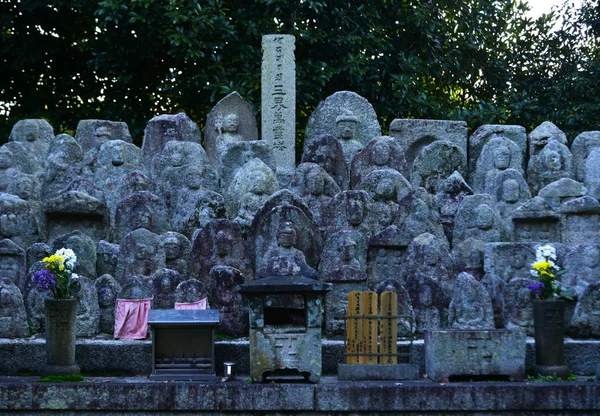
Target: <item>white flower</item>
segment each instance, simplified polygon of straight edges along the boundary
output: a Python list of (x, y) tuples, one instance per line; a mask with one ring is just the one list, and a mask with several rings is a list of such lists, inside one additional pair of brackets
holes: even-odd
[(65, 267), (70, 270), (73, 270), (75, 266), (77, 259), (76, 255), (72, 249), (64, 248), (60, 248), (62, 249), (57, 250), (55, 254), (64, 258), (65, 260)]
[(79, 279), (79, 275), (75, 273), (72, 273), (71, 276), (71, 280), (76, 281), (80, 280)]

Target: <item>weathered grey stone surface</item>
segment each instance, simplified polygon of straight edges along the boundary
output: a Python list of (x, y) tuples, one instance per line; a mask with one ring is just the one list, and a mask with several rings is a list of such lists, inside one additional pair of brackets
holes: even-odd
[(600, 282), (594, 282), (587, 286), (581, 295), (578, 302), (569, 327), (569, 333), (582, 338), (600, 338)]
[(0, 237), (10, 239), (22, 248), (28, 247), (32, 244), (39, 241), (41, 237), (39, 222), (39, 216), (36, 215), (35, 208), (31, 203), (13, 195), (7, 194), (0, 194)]
[(529, 148), (529, 159), (531, 160), (532, 156), (538, 155), (550, 141), (554, 140), (564, 145), (568, 144), (566, 134), (559, 129), (556, 125), (549, 121), (545, 121), (532, 131), (531, 131), (527, 137)]
[(192, 277), (191, 279), (183, 281), (177, 286), (174, 293), (175, 297), (175, 302), (180, 303), (191, 303), (199, 301), (207, 297), (206, 285)]
[(210, 270), (216, 265), (230, 266), (241, 271), (247, 281), (251, 281), (253, 276), (251, 261), (251, 257), (246, 247), (246, 243), (242, 236), (242, 231), (239, 225), (230, 220), (224, 219), (217, 219), (210, 222), (196, 237), (193, 242), (189, 270), (190, 276), (203, 282), (208, 282)]
[(291, 190), (296, 194), (301, 197), (309, 208), (313, 215), (314, 220), (324, 233), (324, 219), (328, 205), (336, 194), (340, 192), (340, 188), (332, 177), (320, 166), (311, 162), (306, 162), (299, 165), (296, 169), (291, 182)]
[(496, 201), (496, 205), (501, 217), (505, 223), (505, 227), (508, 231), (512, 226), (512, 217), (515, 210), (522, 204), (529, 200), (531, 196), (528, 185), (520, 172), (514, 169), (510, 168), (496, 173), (494, 179), (486, 191), (493, 196)]
[(144, 191), (148, 191), (152, 193), (157, 193), (157, 187), (155, 182), (141, 170), (133, 170), (124, 175), (120, 180), (117, 196), (118, 200), (119, 201), (136, 192)]
[(48, 244), (44, 243), (35, 243), (27, 248), (26, 253), (26, 265), (25, 274), (36, 262), (40, 262), (45, 257), (49, 256), (51, 253), (51, 248)]
[(148, 172), (152, 171), (155, 161), (169, 141), (187, 141), (201, 144), (201, 134), (197, 125), (184, 113), (179, 113), (175, 115), (163, 114), (155, 117), (148, 122), (144, 134), (144, 138), (142, 148), (143, 160), (143, 164)]
[(522, 164), (519, 168), (524, 169), (526, 160), (527, 148), (527, 137), (525, 127), (514, 125), (482, 125), (475, 130), (468, 140), (468, 154), (469, 176), (473, 173), (483, 148), (492, 138), (501, 137), (507, 138), (513, 142), (518, 146), (521, 157)]
[(158, 234), (165, 232), (169, 228), (166, 205), (161, 198), (147, 191), (140, 191), (129, 196), (120, 201), (117, 207), (115, 217), (115, 224), (111, 238), (112, 242), (119, 244), (126, 234), (137, 229), (143, 228)]
[[(0, 192), (7, 192), (19, 196), (24, 199), (39, 199), (40, 195), (40, 182), (37, 175), (42, 173), (46, 160), (40, 161), (35, 155), (30, 153), (24, 145), (19, 142), (9, 142), (4, 144), (0, 148)], [(29, 191), (31, 195), (27, 198), (20, 195), (24, 192)], [(23, 186), (24, 181), (28, 182), (29, 187)]]
[(467, 196), (474, 194), (472, 190), (458, 171), (455, 171), (441, 183), (435, 195), (435, 200), (439, 208), (441, 225), (443, 225), (444, 232), (448, 240), (451, 241), (454, 228), (454, 219), (458, 208), (463, 199)]
[(282, 221), (277, 225), (276, 234), (276, 242), (277, 246), (267, 251), (263, 257), (263, 261), (261, 265), (256, 267), (256, 279), (278, 276), (298, 276), (307, 277), (311, 279), (316, 279), (317, 275), (316, 270), (307, 263), (304, 253), (296, 247), (298, 240), (298, 227), (292, 222), (282, 218)]
[(582, 183), (569, 178), (562, 178), (547, 185), (539, 191), (538, 196), (542, 197), (545, 201), (549, 203), (555, 211), (559, 211), (561, 203), (587, 195), (587, 190)]
[(245, 283), (245, 279), (239, 270), (232, 267), (219, 265), (211, 269), (206, 290), (211, 308), (219, 310), (219, 323), (216, 328), (228, 336), (243, 337), (248, 336), (248, 326), (249, 322), (248, 313), (248, 305), (237, 290), (238, 286)]
[(401, 276), (401, 282), (406, 283), (410, 279), (419, 279), (417, 280), (431, 279), (437, 282), (448, 298), (453, 292), (453, 287), (455, 278), (454, 265), (450, 254), (446, 245), (435, 236), (429, 233), (423, 233), (414, 238), (408, 247)]
[(295, 39), (294, 35), (274, 34), (262, 36), (261, 95), (261, 132), (262, 138), (271, 148), (275, 157), (277, 174), (280, 178), (282, 170), (290, 175), (295, 168), (296, 90), (296, 70), (294, 53), (295, 47)]
[(140, 277), (135, 275), (129, 275), (122, 286), (122, 289), (119, 295), (118, 299), (146, 299), (152, 297), (152, 292), (149, 279)]
[(189, 276), (188, 267), (191, 255), (191, 244), (189, 239), (185, 235), (175, 232), (169, 231), (161, 235), (166, 258), (166, 268), (174, 270), (178, 272), (183, 280), (187, 280)]
[(21, 292), (11, 279), (4, 277), (0, 277), (0, 338), (21, 338), (29, 336), (29, 331), (25, 306)]
[(180, 283), (184, 280), (180, 273), (175, 270), (167, 268), (160, 268), (151, 275), (148, 282), (153, 297), (152, 304), (152, 309), (173, 309), (175, 305), (175, 290)]
[(334, 179), (341, 190), (345, 190), (349, 189), (349, 164), (346, 163), (341, 145), (332, 135), (323, 135), (308, 141), (305, 145), (301, 163), (314, 163), (320, 166)]
[(485, 243), (475, 238), (470, 237), (453, 246), (452, 253), (451, 253), (454, 266), (456, 272), (467, 272), (478, 280), (482, 278), (484, 274), (484, 253)]
[(269, 196), (279, 189), (278, 183), (274, 173), (262, 160), (255, 158), (249, 161), (238, 170), (227, 191), (226, 198), (229, 205), (228, 213), (229, 217), (245, 228), (249, 227), (255, 215)]
[(532, 291), (525, 286), (535, 283), (532, 278), (513, 278), (507, 283), (505, 291), (505, 300), (507, 315), (507, 322), (506, 327), (509, 329), (520, 329), (525, 331), (528, 336), (533, 336), (534, 327), (533, 326), (533, 312)]
[(486, 244), (484, 252), (485, 258), (484, 264), (486, 274), (498, 276), (504, 281), (507, 282), (514, 278), (526, 278), (530, 276), (529, 272), (531, 265), (536, 259), (535, 253), (536, 247), (536, 243), (490, 243)]
[(252, 106), (236, 92), (233, 92), (228, 95), (219, 101), (207, 115), (204, 131), (204, 147), (209, 159), (213, 166), (219, 167), (221, 153), (226, 144), (242, 141), (254, 141), (259, 139), (256, 118)]
[(350, 182), (352, 190), (358, 188), (363, 178), (372, 171), (383, 169), (390, 169), (395, 170), (405, 176), (409, 175), (408, 168), (402, 149), (398, 144), (394, 138), (387, 136), (373, 138), (362, 150), (356, 154), (351, 163), (350, 168)]
[(453, 376), (503, 376), (512, 378), (516, 380), (523, 380), (525, 373), (525, 367), (526, 337), (524, 331), (494, 330), (466, 330), (462, 331), (449, 330), (445, 331), (432, 331), (425, 334), (425, 352), (426, 372), (433, 381), (444, 381)]
[(104, 333), (114, 334), (115, 312), (118, 297), (122, 289), (120, 284), (109, 274), (104, 274), (94, 281), (98, 297), (99, 313), (99, 332)]
[(401, 206), (397, 203), (411, 196), (413, 189), (410, 183), (398, 171), (391, 169), (381, 169), (379, 170), (373, 170), (363, 177), (358, 189), (367, 191), (373, 200), (372, 208), (373, 214), (376, 218), (378, 223), (375, 227), (375, 231), (381, 230), (395, 223)]
[(455, 283), (448, 311), (448, 327), (456, 329), (468, 329), (485, 330), (494, 329), (494, 316), (491, 299), (485, 287), (472, 276), (466, 272), (462, 272), (458, 276)]
[(539, 153), (530, 155), (527, 171), (527, 180), (533, 195), (537, 195), (540, 189), (549, 184), (562, 178), (571, 178), (573, 175), (572, 156), (566, 145), (554, 140), (550, 140)]
[(568, 244), (591, 243), (600, 243), (600, 204), (597, 199), (587, 196), (565, 202), (561, 206), (560, 211), (564, 218), (563, 229), (562, 234), (563, 242)]
[(588, 191), (589, 195), (597, 199), (600, 198), (600, 148), (594, 148), (590, 153), (586, 161), (585, 168), (585, 172), (584, 183)]
[(498, 276), (493, 274), (486, 274), (481, 281), (481, 283), (489, 295), (491, 300), (494, 316), (494, 324), (496, 329), (504, 328), (506, 324), (506, 308), (504, 296), (506, 285), (505, 281)]
[(303, 253), (307, 263), (315, 269), (319, 262), (322, 245), (319, 228), (312, 216), (310, 209), (298, 196), (284, 188), (270, 196), (256, 214), (253, 221), (248, 234), (249, 248), (254, 257), (255, 270), (262, 267), (270, 256), (270, 252), (277, 249), (277, 238), (279, 226), (286, 222), (292, 222), (296, 231), (296, 238), (295, 247)]
[(464, 177), (466, 174), (466, 157), (461, 148), (446, 140), (437, 140), (432, 143), (422, 148), (413, 161), (411, 171), (410, 180), (413, 187), (423, 187), (430, 193), (435, 194), (443, 181), (455, 171), (458, 171)]
[(180, 188), (177, 192), (176, 199), (171, 203), (170, 216), (172, 229), (187, 236), (190, 239), (210, 222), (214, 219), (227, 217), (227, 205), (223, 196), (219, 193), (212, 191), (203, 188), (201, 182), (202, 176), (202, 172), (195, 168), (190, 168), (187, 174), (187, 182), (184, 187)]
[(90, 237), (78, 230), (58, 237), (54, 240), (52, 252), (56, 252), (59, 248), (68, 248), (72, 249), (77, 257), (77, 260), (73, 271), (90, 279), (95, 280), (97, 276), (96, 265), (97, 261), (96, 244)]
[(564, 264), (565, 272), (561, 278), (563, 284), (575, 290), (579, 298), (583, 295), (584, 290), (591, 284), (600, 282), (600, 244), (585, 243), (572, 246), (569, 252), (564, 258)]
[(218, 167), (221, 178), (221, 187), (225, 192), (229, 188), (237, 173), (245, 164), (254, 159), (259, 159), (273, 171), (277, 170), (272, 150), (266, 142), (262, 141), (246, 141), (242, 142), (226, 144), (222, 152), (220, 164)]
[(26, 148), (30, 154), (35, 155), (41, 160), (45, 160), (48, 152), (51, 140), (54, 136), (53, 128), (48, 122), (42, 119), (27, 119), (25, 120), (21, 120), (14, 125), (9, 136), (9, 141), (22, 143)]
[(110, 243), (104, 240), (99, 240), (96, 246), (96, 275), (99, 276), (106, 274), (113, 276), (115, 275), (116, 267), (120, 249), (120, 245)]
[(344, 91), (339, 91), (323, 100), (310, 116), (305, 132), (305, 152), (310, 141), (323, 135), (330, 135), (339, 140), (343, 150), (346, 163), (350, 165), (353, 157), (359, 151), (372, 139), (381, 136), (381, 129), (377, 120), (377, 116), (371, 104), (364, 98), (354, 92)]
[(521, 174), (525, 173), (522, 168), (523, 164), (523, 155), (521, 150), (517, 144), (505, 137), (496, 137), (489, 140), (483, 148), (477, 161), (476, 170), (469, 176), (473, 188), (476, 193), (494, 193), (493, 188), (496, 176), (500, 173), (508, 169), (513, 169)]
[(364, 241), (367, 242), (373, 232), (373, 225), (377, 219), (374, 217), (372, 207), (373, 201), (366, 191), (359, 191), (354, 190), (337, 193), (329, 205), (325, 219), (327, 233), (331, 235), (336, 232), (346, 230), (353, 230), (357, 231), (364, 237)]
[(131, 274), (142, 278), (149, 278), (157, 269), (165, 267), (166, 261), (166, 256), (162, 240), (160, 236), (146, 229), (141, 228), (133, 231), (126, 235), (121, 242), (120, 247), (115, 278), (123, 286)]
[(372, 236), (368, 243), (367, 264), (367, 273), (369, 281), (369, 287), (372, 291), (374, 283), (383, 281), (390, 277), (397, 279), (401, 275), (403, 267), (403, 263), (409, 242), (401, 233), (397, 226), (393, 225)]
[(190, 179), (189, 174), (199, 174), (192, 171), (192, 168), (199, 172), (200, 184), (202, 188), (217, 192), (220, 190), (220, 181), (217, 171), (210, 164), (202, 146), (198, 143), (188, 142), (171, 141), (166, 144), (161, 155), (157, 158), (152, 175), (158, 186), (159, 195), (163, 198), (168, 208), (172, 205), (177, 197), (178, 190), (188, 184)]
[(398, 337), (403, 338), (411, 337), (414, 333), (415, 329), (415, 317), (411, 302), (411, 298), (406, 290), (399, 280), (391, 278), (382, 281), (373, 289), (380, 297), (383, 292), (389, 291), (397, 293), (397, 304), (398, 326), (397, 331)]
[(93, 170), (95, 167), (96, 158), (99, 150), (104, 143), (110, 140), (121, 140), (128, 143), (132, 143), (132, 139), (127, 124), (123, 122), (105, 120), (90, 119), (86, 120), (80, 120), (77, 127), (75, 138), (80, 145), (84, 154), (84, 163)]
[(561, 241), (561, 236), (560, 217), (543, 198), (538, 196), (523, 204), (513, 212), (513, 220), (512, 241), (534, 242), (539, 241)]
[(456, 244), (465, 239), (471, 237), (486, 242), (497, 242), (506, 240), (507, 231), (498, 211), (493, 197), (486, 194), (478, 194), (465, 197), (459, 206), (455, 218), (455, 223), (453, 233), (453, 243)]
[(440, 140), (448, 141), (459, 147), (464, 154), (467, 155), (467, 126), (465, 121), (437, 120), (409, 119), (394, 119), (389, 126), (389, 135), (395, 138), (403, 149), (408, 166), (411, 167), (414, 161), (422, 149), (435, 141)]
[(587, 131), (580, 134), (574, 139), (570, 147), (571, 152), (573, 157), (572, 161), (574, 174), (573, 178), (577, 181), (581, 182), (585, 182), (585, 167), (587, 159), (593, 149), (600, 147), (600, 131)]
[(97, 290), (94, 281), (84, 276), (80, 275), (79, 280), (81, 287), (78, 296), (76, 327), (76, 333), (77, 337), (92, 337), (98, 334), (100, 318), (100, 310)]
[(417, 277), (407, 276), (407, 278), (405, 286), (411, 298), (416, 320), (415, 331), (421, 335), (428, 330), (433, 330), (445, 328), (447, 324), (448, 308), (449, 301), (438, 282), (428, 277)]
[(26, 287), (26, 254), (24, 250), (9, 239), (0, 240), (0, 278), (6, 278), (14, 284), (23, 292)]

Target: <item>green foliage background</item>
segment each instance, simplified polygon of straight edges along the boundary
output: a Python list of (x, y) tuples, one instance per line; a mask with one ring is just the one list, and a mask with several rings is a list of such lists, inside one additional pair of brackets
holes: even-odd
[(384, 132), (394, 118), (466, 119), (471, 129), (487, 123), (520, 124), (530, 130), (545, 120), (552, 120), (572, 138), (582, 131), (600, 129), (600, 0), (584, 0), (581, 10), (564, 5), (557, 13), (534, 20), (525, 17), (525, 4), (510, 0), (363, 1), (349, 0), (101, 0), (16, 0), (0, 3), (0, 140), (6, 141), (13, 123), (24, 118), (46, 118), (57, 132), (73, 133), (79, 119), (94, 118), (126, 121), (138, 146), (147, 121), (157, 114), (184, 111), (202, 127), (207, 113), (224, 96), (234, 90), (253, 103), (259, 117), (260, 98), (261, 35), (275, 33), (293, 34), (296, 38), (298, 145), (309, 116), (321, 100), (339, 90), (356, 91), (374, 105)]

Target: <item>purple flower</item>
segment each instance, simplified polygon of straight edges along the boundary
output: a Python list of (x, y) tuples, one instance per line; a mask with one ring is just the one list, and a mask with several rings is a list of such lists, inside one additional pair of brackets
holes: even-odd
[(40, 271), (35, 272), (32, 280), (34, 284), (38, 290), (45, 290), (49, 289), (54, 288), (56, 284), (55, 277), (49, 270), (45, 269)]
[(542, 282), (538, 282), (525, 286), (529, 289), (533, 292), (534, 292), (536, 296), (541, 296), (541, 289), (545, 287), (544, 283)]

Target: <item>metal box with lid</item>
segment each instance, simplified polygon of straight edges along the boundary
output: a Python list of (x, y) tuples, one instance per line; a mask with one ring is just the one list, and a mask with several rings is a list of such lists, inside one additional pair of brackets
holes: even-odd
[(149, 312), (148, 322), (150, 326), (152, 335), (152, 371), (149, 379), (156, 380), (216, 380), (214, 347), (215, 337), (215, 328), (219, 321), (219, 310), (164, 310), (156, 309)]

